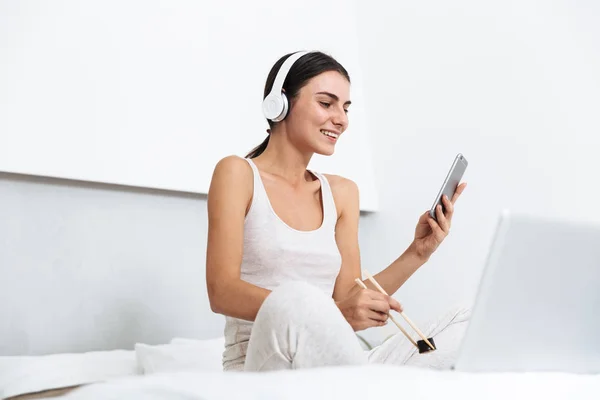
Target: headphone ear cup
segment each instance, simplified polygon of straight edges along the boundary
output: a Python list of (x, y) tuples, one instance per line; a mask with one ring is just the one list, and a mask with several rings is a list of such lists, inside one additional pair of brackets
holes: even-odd
[(281, 114), (285, 108), (285, 104), (287, 99), (283, 99), (280, 94), (269, 94), (263, 101), (263, 113), (266, 118), (270, 120), (275, 121)]
[(287, 115), (289, 107), (289, 103), (287, 97), (284, 92), (281, 95), (281, 99), (283, 104), (282, 109), (280, 113), (276, 118), (272, 119), (272, 121), (277, 122), (284, 120)]

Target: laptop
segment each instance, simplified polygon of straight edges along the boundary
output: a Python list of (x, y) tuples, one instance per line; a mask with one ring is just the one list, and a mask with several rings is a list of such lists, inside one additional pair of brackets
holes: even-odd
[(516, 214), (504, 211), (501, 215), (478, 290), (471, 317), (454, 366), (455, 370), (472, 372), (557, 371), (580, 373), (600, 373), (600, 226), (578, 222), (569, 222)]

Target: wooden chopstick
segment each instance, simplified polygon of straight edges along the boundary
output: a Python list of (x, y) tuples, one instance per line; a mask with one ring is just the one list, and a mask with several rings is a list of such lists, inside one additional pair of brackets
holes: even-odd
[[(435, 348), (423, 333), (412, 321), (404, 312), (400, 312), (400, 314), (406, 321), (417, 333), (425, 343), (430, 346), (433, 351)], [(375, 279), (371, 276), (369, 272), (365, 270), (364, 273), (369, 281), (384, 295), (388, 295), (384, 289), (379, 285)]]
[[(418, 344), (417, 344), (403, 327), (394, 319), (392, 315), (388, 313), (389, 317), (392, 321), (400, 330), (405, 336), (414, 346), (418, 348)], [(368, 288), (359, 278), (355, 278), (355, 282), (364, 289), (368, 289)]]

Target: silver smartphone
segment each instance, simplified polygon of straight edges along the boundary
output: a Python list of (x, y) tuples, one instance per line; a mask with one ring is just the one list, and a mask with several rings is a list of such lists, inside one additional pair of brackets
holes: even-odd
[(437, 196), (430, 210), (430, 216), (437, 221), (436, 213), (435, 211), (438, 204), (442, 204), (442, 209), (445, 213), (445, 208), (442, 201), (442, 197), (444, 194), (451, 200), (457, 188), (468, 165), (467, 159), (460, 152), (455, 158), (453, 163)]

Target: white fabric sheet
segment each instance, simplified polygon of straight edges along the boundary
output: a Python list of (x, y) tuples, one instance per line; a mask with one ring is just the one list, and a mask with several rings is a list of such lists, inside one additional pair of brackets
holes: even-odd
[(118, 350), (111, 351), (99, 351), (83, 353), (68, 353), (38, 356), (10, 356), (0, 357), (0, 399), (30, 393), (102, 381), (112, 378), (136, 375), (138, 370), (134, 351)]
[(161, 372), (174, 372), (188, 370), (221, 372), (223, 370), (222, 365), (222, 355), (225, 341), (223, 336), (209, 340), (199, 340), (180, 338), (173, 339), (170, 344), (154, 345), (150, 345), (139, 343), (135, 344), (135, 352), (139, 370), (143, 374), (149, 374)]
[(438, 371), (429, 369), (403, 366), (379, 365), (367, 365), (351, 367), (331, 367), (314, 369), (279, 371), (258, 373), (240, 372), (185, 372), (156, 374), (92, 385), (79, 389), (64, 397), (71, 400), (152, 399), (203, 399), (207, 400), (226, 399), (278, 399), (289, 400), (312, 399), (432, 399), (441, 400), (458, 399), (462, 400), (499, 399), (541, 399), (545, 400), (564, 399), (600, 399), (600, 375), (579, 375), (564, 373), (467, 373), (452, 371)]

